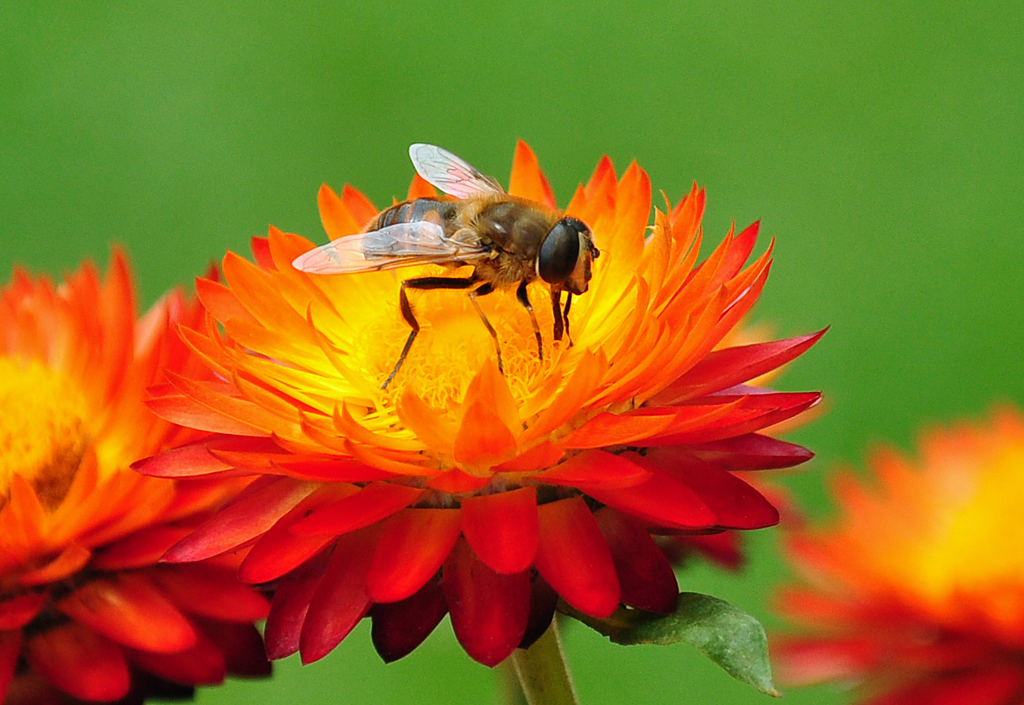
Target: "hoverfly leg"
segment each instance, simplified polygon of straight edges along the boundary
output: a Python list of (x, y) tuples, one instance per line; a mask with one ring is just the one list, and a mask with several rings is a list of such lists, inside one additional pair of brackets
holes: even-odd
[(527, 287), (527, 283), (524, 279), (518, 288), (516, 295), (518, 300), (527, 311), (530, 317), (538, 348), (538, 357), (543, 362), (543, 345), (540, 331), (533, 307), (528, 297)]
[(420, 329), (418, 322), (415, 317), (406, 292), (407, 288), (424, 290), (441, 289), (465, 289), (477, 284), (476, 280), (468, 278), (428, 277), (403, 280), (400, 290), (400, 308), (404, 319), (412, 328), (398, 360), (394, 368), (382, 385), (381, 390), (386, 389), (388, 385), (396, 376), (405, 360)]
[(476, 289), (468, 293), (469, 298), (486, 328), (490, 334), (494, 342), (497, 355), (497, 360), (499, 371), (503, 374), (504, 370), (499, 341), (495, 330), (487, 318), (477, 301), (477, 297), (491, 293), (494, 289), (490, 283), (486, 283)]
[(569, 348), (574, 345), (569, 328), (569, 313), (571, 306), (573, 294), (570, 291), (567, 295), (567, 299), (565, 305), (563, 315), (566, 335), (569, 340)]
[(563, 324), (560, 297), (561, 295), (561, 290), (556, 288), (552, 288), (551, 293), (551, 300), (553, 316), (553, 340), (560, 341), (563, 335)]

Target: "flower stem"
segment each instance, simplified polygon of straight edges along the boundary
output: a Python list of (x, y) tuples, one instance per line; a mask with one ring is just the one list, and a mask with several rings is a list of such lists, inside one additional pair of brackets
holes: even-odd
[(578, 698), (564, 657), (555, 619), (547, 630), (529, 649), (516, 649), (510, 658), (528, 705), (578, 705)]

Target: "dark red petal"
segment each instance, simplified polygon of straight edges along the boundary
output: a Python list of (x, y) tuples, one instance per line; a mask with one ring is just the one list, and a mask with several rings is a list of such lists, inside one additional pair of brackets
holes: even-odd
[(34, 636), (26, 642), (25, 655), (30, 667), (64, 692), (81, 700), (112, 701), (118, 700), (128, 693), (130, 682), (129, 670), (124, 655), (120, 646), (75, 622), (69, 622)]
[(525, 633), (518, 648), (529, 648), (549, 627), (553, 618), (558, 601), (558, 594), (544, 579), (539, 573), (533, 572), (531, 580), (530, 613)]
[(201, 636), (192, 648), (177, 653), (163, 654), (141, 651), (129, 651), (129, 656), (132, 661), (144, 670), (166, 680), (184, 685), (214, 685), (223, 682), (227, 671), (224, 656), (214, 643), (204, 636)]
[(452, 549), (461, 532), (460, 509), (423, 509), (411, 508), (402, 510), (384, 522), (381, 538), (366, 577), (366, 593), (373, 602), (395, 602), (411, 596), (436, 574)]
[(224, 553), (249, 542), (269, 530), (275, 522), (318, 487), (317, 483), (301, 482), (289, 478), (265, 477), (253, 483), (239, 497), (236, 501), (205, 522), (192, 534), (177, 544), (164, 556), (164, 560), (171, 562), (188, 562), (202, 560)]
[(645, 459), (657, 464), (694, 491), (712, 510), (717, 517), (717, 524), (722, 527), (740, 529), (755, 529), (777, 524), (779, 520), (778, 510), (756, 490), (737, 477), (711, 464), (675, 453), (669, 448), (651, 450)]
[(671, 562), (678, 562), (686, 557), (687, 553), (694, 551), (702, 555), (707, 559), (722, 566), (727, 569), (736, 571), (741, 568), (745, 560), (740, 541), (740, 533), (733, 531), (726, 531), (718, 534), (684, 535), (666, 537), (661, 547)]
[(230, 623), (218, 621), (202, 621), (200, 626), (204, 634), (215, 643), (225, 657), (228, 674), (249, 678), (270, 676), (272, 669), (265, 652), (263, 640), (257, 628), (251, 623)]
[(327, 534), (337, 536), (362, 528), (383, 520), (415, 502), (423, 491), (413, 487), (383, 482), (375, 482), (368, 485), (354, 495), (326, 505), (292, 527), (292, 531), (301, 535)]
[(707, 443), (688, 445), (686, 450), (704, 460), (719, 465), (728, 470), (752, 470), (786, 468), (805, 462), (815, 456), (812, 452), (798, 445), (755, 433)]
[(257, 540), (243, 560), (239, 568), (239, 576), (243, 581), (254, 584), (265, 583), (276, 579), (305, 562), (336, 539), (330, 535), (317, 535), (313, 536), (299, 535), (292, 531), (292, 527), (312, 512), (330, 503), (352, 495), (360, 490), (357, 486), (346, 483), (331, 483), (320, 487), (300, 502)]
[(528, 572), (507, 575), (496, 573), (476, 557), (465, 540), (459, 540), (446, 561), (443, 571), (443, 589), (450, 613), (453, 630), (458, 640), (471, 658), (491, 668), (504, 660), (520, 643), (525, 633), (530, 611), (530, 585)]
[(912, 684), (868, 701), (865, 705), (900, 705), (909, 704), (936, 705), (1005, 705), (1009, 703), (1018, 703), (1024, 684), (1024, 676), (1017, 665), (994, 664), (986, 668), (973, 669), (966, 672), (925, 677)]
[(279, 583), (273, 597), (265, 629), (266, 654), (272, 661), (292, 655), (299, 650), (302, 627), (312, 599), (326, 570), (332, 552), (328, 550), (321, 553), (284, 577)]
[(186, 565), (182, 566), (167, 566), (164, 570), (154, 571), (152, 579), (169, 599), (181, 609), (192, 614), (204, 616), (214, 619), (236, 622), (250, 622), (265, 619), (270, 605), (264, 596), (239, 581), (232, 570), (208, 565)]
[(512, 491), (467, 498), (461, 502), (462, 531), (477, 557), (496, 572), (508, 574), (524, 571), (532, 564), (537, 548), (539, 525), (537, 508), (536, 491), (535, 487), (525, 487)]
[[(717, 525), (717, 516), (696, 492), (663, 471), (657, 471), (645, 482), (636, 486), (610, 490), (591, 488), (586, 493), (605, 504), (650, 521), (657, 525), (673, 528), (688, 529), (709, 528)], [(646, 460), (634, 457), (634, 463)]]
[(21, 646), (21, 630), (0, 631), (0, 702), (5, 702), (6, 694), (11, 683), (18, 660)]
[(31, 592), (0, 602), (0, 631), (20, 629), (36, 616), (46, 601), (47, 594), (45, 590)]
[(380, 531), (374, 528), (344, 535), (339, 540), (326, 571), (310, 603), (300, 637), (300, 648), (302, 663), (307, 664), (321, 659), (336, 647), (367, 612), (371, 604), (365, 589), (366, 577)]
[(190, 622), (147, 578), (137, 574), (121, 574), (114, 577), (94, 580), (77, 589), (57, 604), (58, 609), (73, 619), (117, 642), (140, 650), (167, 653), (185, 650), (195, 644), (196, 634)]
[(539, 506), (539, 544), (534, 564), (544, 578), (558, 594), (573, 606), (590, 615), (601, 618), (610, 616), (619, 605), (620, 591), (610, 551), (586, 503), (580, 497), (573, 497)]
[(621, 589), (621, 601), (627, 605), (651, 612), (669, 614), (675, 610), (678, 596), (678, 586), (672, 566), (649, 534), (633, 520), (608, 507), (604, 507), (595, 512), (594, 516), (610, 549)]
[(381, 658), (387, 663), (403, 658), (420, 645), (447, 614), (448, 610), (440, 579), (431, 579), (411, 597), (397, 602), (376, 604), (371, 608), (372, 628), (371, 635), (374, 646)]

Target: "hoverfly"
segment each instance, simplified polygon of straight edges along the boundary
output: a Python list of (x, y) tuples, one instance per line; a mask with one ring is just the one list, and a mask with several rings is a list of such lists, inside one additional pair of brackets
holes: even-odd
[[(452, 198), (420, 198), (399, 203), (379, 213), (360, 233), (343, 237), (297, 257), (292, 264), (297, 270), (319, 274), (341, 274), (385, 270), (430, 263), (456, 268), (471, 264), (475, 270), (467, 277), (424, 276), (403, 280), (400, 291), (400, 309), (411, 330), (396, 365), (380, 388), (385, 389), (398, 373), (420, 329), (407, 295), (407, 289), (431, 290), (436, 289), (468, 290), (468, 296), (496, 345), (499, 369), (503, 369), (498, 335), (477, 302), (477, 297), (517, 285), (516, 297), (529, 314), (538, 347), (538, 356), (543, 359), (542, 337), (526, 285), (539, 278), (549, 285), (554, 316), (553, 337), (557, 342), (568, 329), (568, 316), (573, 296), (587, 292), (592, 261), (599, 256), (590, 228), (584, 222), (532, 201), (507, 194), (495, 179), (484, 175), (459, 157), (435, 145), (411, 144), (409, 154), (416, 171), (428, 182)], [(561, 291), (568, 292), (563, 310)]]

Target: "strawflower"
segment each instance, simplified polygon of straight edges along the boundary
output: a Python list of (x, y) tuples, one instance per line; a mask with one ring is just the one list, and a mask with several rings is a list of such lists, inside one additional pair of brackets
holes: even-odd
[(778, 610), (800, 628), (776, 640), (772, 651), (780, 680), (796, 685), (833, 681), (858, 684), (858, 701), (875, 705), (915, 704), (1016, 705), (1024, 700), (1024, 536), (1018, 512), (1024, 500), (1024, 418), (1016, 410), (1002, 409), (981, 425), (961, 424), (928, 432), (919, 445), (919, 458), (911, 459), (894, 450), (878, 451), (869, 462), (872, 480), (859, 480), (849, 473), (838, 476), (833, 493), (842, 513), (828, 526), (798, 530), (788, 540), (788, 556), (803, 580), (781, 591)]
[(161, 554), (244, 486), (244, 479), (180, 483), (141, 476), (130, 469), (131, 462), (196, 436), (152, 414), (142, 403), (148, 387), (163, 382), (162, 366), (179, 373), (202, 374), (202, 369), (177, 336), (177, 325), (196, 326), (202, 319), (202, 307), (172, 292), (136, 322), (132, 285), (123, 253), (117, 252), (103, 281), (91, 265), (85, 264), (58, 285), (16, 270), (12, 282), (0, 290), (0, 680), (0, 701), (6, 704), (34, 702), (140, 701), (148, 696), (187, 696), (195, 685), (219, 683), (227, 673), (262, 675), (269, 669), (254, 622), (266, 615), (267, 599), (237, 581), (231, 562), (173, 566), (156, 564)]
[[(592, 618), (609, 617), (621, 604), (655, 613), (672, 613), (679, 593), (674, 572), (651, 534), (702, 533), (770, 526), (779, 518), (773, 506), (733, 472), (793, 465), (810, 457), (808, 451), (757, 432), (814, 407), (819, 393), (777, 393), (746, 382), (798, 356), (821, 335), (713, 351), (754, 304), (769, 274), (770, 250), (743, 268), (755, 245), (757, 224), (727, 238), (700, 266), (697, 262), (705, 194), (695, 187), (681, 203), (657, 213), (650, 229), (651, 189), (647, 175), (634, 164), (619, 178), (605, 157), (586, 186), (578, 188), (566, 211), (591, 226), (599, 253), (589, 291), (573, 300), (569, 335), (554, 343), (550, 307), (536, 308), (545, 351), (539, 357), (532, 323), (511, 291), (478, 299), (500, 342), (505, 372), (499, 372), (493, 341), (465, 293), (446, 291), (413, 292), (410, 299), (423, 329), (395, 379), (382, 390), (410, 330), (398, 307), (402, 279), (444, 273), (435, 265), (329, 277), (297, 271), (291, 263), (314, 243), (277, 230), (253, 241), (254, 264), (230, 252), (223, 261), (226, 285), (200, 281), (197, 291), (214, 319), (203, 331), (186, 331), (187, 341), (219, 377), (213, 382), (172, 375), (173, 391), (151, 401), (151, 408), (166, 418), (209, 432), (209, 437), (136, 466), (150, 475), (200, 478), (221, 473), (258, 475), (248, 493), (169, 552), (168, 560), (197, 560), (250, 545), (239, 574), (251, 584), (278, 581), (265, 636), (274, 659), (299, 651), (305, 663), (326, 656), (368, 613), (374, 645), (387, 662), (409, 654), (448, 613), (456, 636), (472, 659), (493, 666), (545, 633), (559, 601)], [(320, 215), (331, 240), (358, 232), (379, 210), (350, 186), (339, 196), (325, 186), (319, 193)], [(555, 200), (531, 150), (519, 143), (508, 192), (554, 209)], [(435, 194), (417, 177), (409, 198)], [(544, 301), (548, 291), (535, 282), (529, 298)]]

